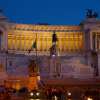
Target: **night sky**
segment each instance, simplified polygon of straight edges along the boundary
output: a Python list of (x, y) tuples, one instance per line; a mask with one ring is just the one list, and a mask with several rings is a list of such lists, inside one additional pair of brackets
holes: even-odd
[(80, 23), (85, 17), (86, 9), (93, 9), (93, 10), (98, 12), (100, 16), (100, 0), (0, 0), (0, 8), (3, 9), (4, 15), (6, 15), (8, 17), (10, 21), (20, 23), (32, 24), (41, 23), (45, 23), (52, 24), (57, 25), (55, 24), (70, 25), (76, 25)]

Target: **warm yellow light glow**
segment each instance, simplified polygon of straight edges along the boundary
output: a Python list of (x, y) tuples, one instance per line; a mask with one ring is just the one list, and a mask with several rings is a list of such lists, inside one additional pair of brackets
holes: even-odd
[(33, 96), (34, 95), (32, 91), (30, 94), (30, 96)]
[(41, 100), (39, 99), (31, 99), (33, 98), (29, 99), (30, 100)]
[(57, 100), (57, 96), (54, 96), (54, 100)]
[(38, 96), (41, 94), (38, 92), (35, 94)]
[(31, 100), (35, 100), (33, 99), (28, 99)]
[(92, 98), (88, 97), (87, 100), (94, 100)]
[(38, 74), (37, 79), (39, 82), (40, 80), (40, 76)]
[(71, 96), (71, 92), (68, 92), (68, 96)]
[[(33, 25), (16, 24), (16, 28), (14, 31), (14, 29), (8, 33), (8, 47), (9, 49), (22, 50), (28, 50), (32, 47), (32, 43), (34, 42), (36, 38), (36, 33), (37, 35), (37, 50), (40, 51), (49, 51), (49, 50), (52, 45), (52, 37), (53, 31), (56, 31), (57, 36), (58, 40), (57, 43), (59, 51), (60, 52), (64, 51), (68, 52), (69, 51), (73, 52), (74, 51), (83, 49), (83, 34), (80, 30), (80, 27), (78, 26), (57, 26), (49, 25), (51, 26), (47, 25), (35, 25), (31, 26)], [(41, 30), (45, 30), (46, 31), (41, 31)]]
[(29, 77), (28, 89), (30, 90), (37, 89), (38, 88), (37, 77)]
[(18, 90), (20, 89), (20, 81), (16, 80), (17, 81), (12, 84), (12, 88), (16, 88), (14, 89)]

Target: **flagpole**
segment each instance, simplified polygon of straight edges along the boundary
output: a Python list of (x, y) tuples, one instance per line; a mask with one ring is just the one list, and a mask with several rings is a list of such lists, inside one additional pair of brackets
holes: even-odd
[[(36, 67), (39, 67), (37, 66), (38, 64), (38, 58), (37, 57), (38, 57), (37, 44), (37, 35), (38, 35), (36, 31), (36, 50), (35, 48), (36, 51)], [(37, 69), (37, 73), (36, 74), (38, 81), (40, 81), (39, 69)], [(38, 84), (39, 84), (39, 83), (38, 82)], [(39, 88), (39, 87), (38, 86), (38, 88)]]
[(36, 61), (37, 59), (37, 31), (36, 33)]
[[(38, 66), (37, 67), (38, 62), (38, 56), (37, 45), (37, 37), (38, 33), (36, 31), (36, 46), (35, 50), (36, 56), (35, 54), (36, 64), (37, 68)], [(38, 73), (37, 74), (38, 76)]]

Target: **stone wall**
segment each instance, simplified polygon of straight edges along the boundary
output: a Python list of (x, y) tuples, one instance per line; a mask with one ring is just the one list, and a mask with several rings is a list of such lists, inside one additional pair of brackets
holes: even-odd
[(41, 69), (40, 72), (42, 77), (48, 78), (52, 78), (50, 79), (55, 78), (53, 79), (58, 78), (80, 78), (78, 79), (85, 78), (92, 78), (93, 76), (93, 69), (89, 64), (88, 66), (85, 62), (85, 60), (84, 56), (78, 55), (79, 56), (64, 57), (57, 57), (53, 58), (47, 57), (46, 56), (42, 58), (41, 63), (42, 61), (42, 65), (40, 69)]

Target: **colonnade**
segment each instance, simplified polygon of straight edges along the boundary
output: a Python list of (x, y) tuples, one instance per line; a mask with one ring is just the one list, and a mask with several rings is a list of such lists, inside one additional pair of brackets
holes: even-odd
[[(9, 50), (28, 51), (30, 49), (34, 50), (36, 49), (32, 49), (32, 46), (36, 39), (37, 50), (40, 51), (49, 51), (49, 50), (52, 45), (52, 36), (53, 32), (51, 31), (36, 31), (38, 32), (34, 31), (36, 32), (15, 32), (14, 34), (12, 33), (8, 33), (8, 48)], [(61, 31), (63, 32), (55, 32), (57, 36), (58, 39), (57, 44), (58, 50), (61, 52), (79, 51), (83, 49), (84, 45), (83, 37), (83, 33), (81, 32), (65, 32)], [(37, 38), (36, 36), (37, 34)]]

